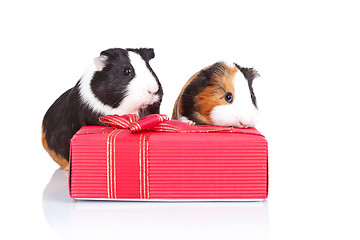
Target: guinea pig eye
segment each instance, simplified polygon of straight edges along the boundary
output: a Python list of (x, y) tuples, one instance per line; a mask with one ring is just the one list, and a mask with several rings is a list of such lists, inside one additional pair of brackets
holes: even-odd
[(125, 76), (132, 76), (132, 70), (128, 68), (124, 69), (124, 72), (123, 72)]
[(233, 97), (232, 93), (228, 92), (225, 94), (225, 101), (229, 103), (232, 103), (233, 99)]

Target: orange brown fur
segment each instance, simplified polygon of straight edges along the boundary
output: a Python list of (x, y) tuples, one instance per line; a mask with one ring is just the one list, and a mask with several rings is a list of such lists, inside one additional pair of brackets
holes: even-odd
[(64, 158), (55, 153), (54, 151), (49, 148), (45, 137), (46, 136), (46, 132), (45, 131), (44, 133), (42, 129), (42, 142), (44, 148), (57, 164), (59, 164), (64, 170), (68, 170), (69, 166), (69, 162)]
[(234, 95), (234, 89), (232, 81), (237, 71), (236, 67), (230, 67), (226, 65), (223, 71), (214, 74), (210, 80), (213, 86), (209, 86), (204, 89), (204, 91), (199, 94), (195, 97), (195, 107), (200, 110), (197, 114), (198, 119), (207, 124), (213, 124), (210, 118), (210, 114), (215, 106), (230, 104), (225, 101), (224, 97), (225, 93), (230, 92)]

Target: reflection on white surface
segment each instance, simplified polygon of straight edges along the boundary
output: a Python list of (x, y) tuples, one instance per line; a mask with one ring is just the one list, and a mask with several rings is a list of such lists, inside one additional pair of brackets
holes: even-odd
[(65, 239), (206, 239), (267, 239), (268, 231), (268, 207), (266, 201), (262, 202), (135, 202), (113, 201), (86, 201), (74, 200), (69, 197), (67, 173), (59, 168), (54, 173), (43, 194), (43, 206), (45, 218), (52, 229), (61, 237)]

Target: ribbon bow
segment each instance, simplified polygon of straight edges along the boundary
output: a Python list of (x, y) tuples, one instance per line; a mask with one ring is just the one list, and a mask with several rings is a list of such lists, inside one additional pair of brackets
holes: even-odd
[(105, 123), (112, 127), (121, 128), (127, 128), (132, 132), (136, 132), (152, 128), (158, 125), (167, 121), (169, 121), (169, 117), (167, 115), (161, 114), (155, 114), (149, 115), (140, 119), (138, 115), (136, 114), (129, 114), (125, 115), (121, 115), (123, 116), (115, 115), (110, 115), (104, 116), (99, 118), (100, 122)]
[[(228, 133), (230, 132), (235, 133), (239, 133), (256, 135), (263, 136), (254, 128), (243, 128), (225, 127), (209, 125), (195, 125), (195, 126), (176, 120), (170, 120), (168, 116), (163, 114), (155, 114), (149, 115), (140, 119), (137, 114), (128, 114), (123, 116), (115, 115), (110, 115), (104, 116), (99, 118), (100, 122), (108, 124), (110, 127), (114, 127), (120, 129), (129, 129), (133, 133), (145, 130), (161, 132), (176, 133), (206, 133), (215, 132)], [(95, 131), (92, 127), (91, 130), (84, 130), (81, 132), (92, 133)]]

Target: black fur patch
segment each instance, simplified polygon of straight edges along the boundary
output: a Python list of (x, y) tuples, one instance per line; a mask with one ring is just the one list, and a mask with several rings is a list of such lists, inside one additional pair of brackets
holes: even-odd
[[(95, 72), (92, 80), (90, 84), (91, 89), (94, 94), (99, 100), (105, 104), (110, 106), (113, 108), (117, 108), (120, 104), (122, 100), (126, 97), (127, 93), (124, 91), (128, 85), (131, 80), (135, 77), (136, 73), (134, 68), (131, 64), (128, 55), (128, 51), (121, 49), (110, 49), (105, 51), (100, 54), (109, 57), (106, 61), (105, 66), (101, 71)], [(129, 69), (133, 72), (131, 76), (126, 76), (124, 73), (125, 69)]]
[(234, 63), (237, 68), (241, 71), (246, 79), (247, 79), (250, 93), (251, 93), (251, 96), (252, 102), (256, 108), (258, 107), (257, 104), (255, 93), (254, 93), (252, 85), (254, 79), (259, 76), (257, 72), (257, 71), (252, 68), (246, 68), (242, 67), (235, 63)]
[(95, 113), (87, 107), (87, 105), (81, 102), (78, 87), (79, 81), (74, 88), (70, 89), (60, 96), (52, 105), (46, 113), (43, 120), (43, 132), (46, 133), (45, 138), (47, 142), (49, 149), (54, 150), (58, 154), (68, 160), (69, 158), (69, 153), (70, 141), (73, 135), (79, 130), (81, 126), (88, 125), (103, 125), (97, 119), (101, 116)]

